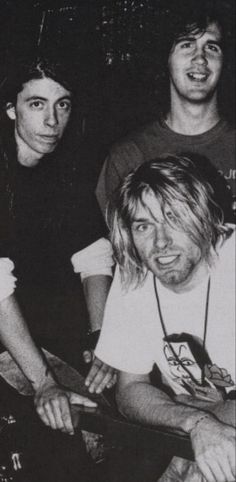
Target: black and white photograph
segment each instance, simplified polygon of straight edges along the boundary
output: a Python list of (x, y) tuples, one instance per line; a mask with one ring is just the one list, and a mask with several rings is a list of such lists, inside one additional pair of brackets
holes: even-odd
[(235, 282), (236, 165), (235, 40), (236, 0), (0, 0), (0, 482), (236, 482), (236, 289)]

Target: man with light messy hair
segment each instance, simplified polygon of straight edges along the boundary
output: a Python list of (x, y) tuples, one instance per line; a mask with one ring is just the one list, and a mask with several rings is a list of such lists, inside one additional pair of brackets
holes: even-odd
[[(191, 159), (183, 156), (166, 155), (153, 161), (145, 163), (125, 178), (110, 214), (111, 237), (118, 266), (106, 307), (103, 329), (96, 351), (96, 356), (120, 370), (117, 391), (117, 400), (120, 411), (128, 418), (149, 425), (160, 425), (182, 430), (190, 435), (195, 458), (194, 464), (179, 458), (173, 459), (160, 481), (203, 481), (231, 482), (235, 480), (235, 334), (235, 230), (233, 225), (225, 224), (221, 209), (216, 202), (214, 189), (204, 178)], [(160, 371), (162, 382), (158, 387), (152, 384), (150, 374), (156, 365)]]

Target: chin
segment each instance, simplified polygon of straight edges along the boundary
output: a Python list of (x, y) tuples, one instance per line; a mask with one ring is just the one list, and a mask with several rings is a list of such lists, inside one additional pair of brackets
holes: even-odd
[(170, 286), (178, 286), (178, 285), (183, 283), (188, 279), (189, 275), (189, 273), (185, 273), (177, 271), (172, 271), (170, 272), (165, 274), (161, 274), (160, 276), (160, 273), (156, 275), (159, 280), (163, 285)]
[(51, 153), (54, 152), (55, 148), (56, 150), (57, 145), (53, 145), (51, 146), (46, 147), (48, 148), (44, 148), (42, 149), (41, 147), (40, 152), (38, 149), (38, 153), (42, 155), (40, 156), (43, 156)]

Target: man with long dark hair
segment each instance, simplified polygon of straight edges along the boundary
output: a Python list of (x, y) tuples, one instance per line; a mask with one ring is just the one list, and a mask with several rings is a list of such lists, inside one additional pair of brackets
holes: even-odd
[[(50, 427), (72, 435), (74, 430), (70, 404), (80, 403), (90, 406), (96, 405), (88, 399), (61, 386), (58, 382), (45, 356), (41, 354), (40, 347), (44, 347), (70, 364), (82, 373), (86, 374), (83, 352), (88, 348), (86, 337), (89, 329), (94, 342), (100, 331), (105, 299), (110, 285), (112, 260), (109, 242), (106, 238), (106, 230), (93, 193), (88, 166), (84, 165), (82, 147), (73, 134), (73, 111), (77, 87), (81, 87), (69, 66), (54, 60), (38, 56), (11, 65), (2, 84), (2, 101), (7, 117), (3, 116), (0, 137), (0, 221), (1, 225), (0, 248), (1, 263), (0, 304), (0, 335), (1, 341), (23, 372), (33, 389), (36, 409), (43, 422)], [(113, 384), (113, 370), (101, 362), (99, 366), (103, 372), (103, 388)], [(65, 456), (71, 452), (69, 448), (64, 450)], [(70, 480), (70, 468), (67, 477), (62, 480)]]

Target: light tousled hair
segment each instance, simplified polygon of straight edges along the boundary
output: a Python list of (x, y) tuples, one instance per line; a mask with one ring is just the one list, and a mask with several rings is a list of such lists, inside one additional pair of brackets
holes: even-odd
[[(224, 217), (221, 209), (214, 199), (214, 191), (212, 187), (203, 177), (190, 158), (171, 155), (167, 155), (141, 165), (137, 170), (128, 174), (115, 196), (108, 209), (107, 217), (110, 230), (111, 241), (113, 245), (115, 258), (120, 268), (123, 282), (126, 287), (132, 285), (136, 286), (142, 283), (146, 277), (147, 271), (139, 257), (132, 238), (131, 225), (138, 207), (140, 204), (149, 211), (146, 201), (147, 194), (153, 194), (160, 204), (164, 218), (171, 227), (185, 232), (201, 250), (207, 261), (210, 262), (210, 250), (215, 248), (220, 235), (226, 234), (228, 230), (224, 224)], [(166, 209), (171, 210), (172, 215), (171, 219), (166, 216)]]

